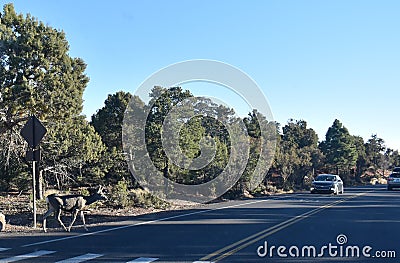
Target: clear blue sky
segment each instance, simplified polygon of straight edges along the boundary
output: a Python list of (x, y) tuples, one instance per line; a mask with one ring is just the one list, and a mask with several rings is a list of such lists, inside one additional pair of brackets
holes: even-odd
[(121, 90), (133, 92), (148, 76), (163, 67), (180, 61), (194, 59), (214, 59), (231, 64), (246, 72), (259, 84), (269, 101), (275, 119), (283, 125), (291, 118), (306, 120), (311, 128), (315, 128), (321, 141), (329, 127), (337, 117), (353, 135), (359, 135), (367, 139), (375, 133), (386, 141), (388, 147), (400, 149), (400, 122), (398, 117), (400, 110), (400, 1), (277, 1), (211, 1), (161, 1), (26, 1), (13, 1), (17, 12), (29, 13), (53, 27), (64, 30), (70, 45), (70, 55), (82, 58), (88, 64), (87, 73), (91, 80), (85, 92), (84, 114), (90, 116), (101, 107), (108, 94)]

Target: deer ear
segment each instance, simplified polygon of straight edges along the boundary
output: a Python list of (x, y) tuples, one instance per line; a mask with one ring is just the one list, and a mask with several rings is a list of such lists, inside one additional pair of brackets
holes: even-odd
[(101, 184), (98, 189), (98, 192), (101, 192), (103, 190), (103, 186)]

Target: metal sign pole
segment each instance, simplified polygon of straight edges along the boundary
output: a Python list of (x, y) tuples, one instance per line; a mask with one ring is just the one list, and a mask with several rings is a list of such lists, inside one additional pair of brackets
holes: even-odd
[[(33, 165), (32, 163), (33, 171), (33, 181), (32, 179), (33, 187), (33, 227), (36, 228), (36, 223), (37, 225), (36, 218), (36, 161), (34, 157), (33, 159)], [(35, 130), (36, 122), (34, 121), (33, 120), (32, 131), (33, 138), (35, 138), (36, 128)], [(34, 148), (32, 148), (33, 156), (34, 154)]]
[(32, 169), (33, 175), (32, 179), (33, 197), (33, 227), (35, 228), (37, 227), (36, 212), (37, 212), (36, 205), (36, 161), (33, 161), (32, 164)]
[[(33, 226), (35, 229), (37, 224), (36, 219), (36, 211), (37, 213), (36, 204), (36, 163), (40, 158), (40, 150), (35, 151), (35, 149), (39, 144), (43, 137), (47, 131), (41, 122), (33, 115), (31, 115), (27, 122), (23, 127), (20, 132), (21, 136), (26, 140), (30, 149), (28, 152), (30, 157), (29, 156), (30, 161), (33, 161), (32, 166), (32, 179), (33, 201)], [(37, 158), (36, 153), (39, 157)]]

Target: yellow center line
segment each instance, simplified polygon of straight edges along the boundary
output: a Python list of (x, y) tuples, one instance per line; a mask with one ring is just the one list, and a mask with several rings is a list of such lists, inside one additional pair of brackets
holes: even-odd
[(334, 206), (357, 197), (367, 194), (369, 192), (364, 192), (366, 193), (361, 193), (327, 204), (304, 213), (296, 216), (292, 218), (278, 224), (247, 237), (223, 248), (216, 251), (200, 259), (200, 261), (209, 261), (216, 262), (231, 255), (256, 242), (273, 234), (294, 224), (298, 222), (322, 211), (326, 209)]

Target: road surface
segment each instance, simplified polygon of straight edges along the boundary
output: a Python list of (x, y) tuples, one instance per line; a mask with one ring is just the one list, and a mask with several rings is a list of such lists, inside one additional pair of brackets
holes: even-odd
[(165, 212), (141, 216), (134, 219), (99, 227), (91, 227), (89, 232), (83, 232), (81, 228), (75, 228), (71, 233), (59, 232), (43, 233), (25, 236), (0, 233), (0, 262), (113, 262), (293, 262), (400, 262), (400, 191), (387, 191), (384, 186), (366, 186), (345, 189), (345, 194), (336, 196), (319, 194), (299, 193), (212, 204), (197, 209)]

